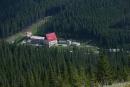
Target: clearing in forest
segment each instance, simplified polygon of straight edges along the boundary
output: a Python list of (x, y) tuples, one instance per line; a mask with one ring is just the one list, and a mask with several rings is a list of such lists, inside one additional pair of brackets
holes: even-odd
[(41, 26), (48, 22), (49, 18), (51, 18), (51, 16), (47, 16), (49, 17), (45, 17), (45, 18), (40, 20), (35, 23), (31, 24), (33, 25), (28, 26), (24, 29), (21, 29), (23, 30), (13, 35), (6, 38), (6, 41), (9, 42), (13, 42), (26, 36), (26, 32), (32, 32), (32, 34), (36, 34), (37, 33), (37, 29)]

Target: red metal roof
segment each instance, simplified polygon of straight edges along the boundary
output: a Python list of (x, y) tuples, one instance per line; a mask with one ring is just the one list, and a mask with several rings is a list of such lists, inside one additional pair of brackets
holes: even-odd
[(57, 40), (57, 36), (56, 36), (55, 32), (47, 34), (46, 33), (46, 37), (48, 41), (52, 41)]

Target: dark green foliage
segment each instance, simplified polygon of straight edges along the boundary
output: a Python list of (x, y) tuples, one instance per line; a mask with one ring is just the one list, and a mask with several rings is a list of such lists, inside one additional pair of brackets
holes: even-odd
[(128, 46), (130, 42), (130, 33), (129, 29), (130, 23), (130, 10), (129, 12), (130, 6), (130, 1), (128, 0), (97, 0), (99, 1), (91, 0), (52, 0), (22, 0), (18, 0), (20, 1), (14, 0), (11, 1), (7, 0), (8, 1), (1, 0), (0, 3), (0, 36), (1, 38), (9, 36), (17, 32), (22, 30), (25, 27), (42, 18), (46, 16), (53, 16), (49, 23), (48, 23), (42, 27), (41, 26), (41, 31), (38, 32), (43, 35), (43, 33), (54, 31), (57, 32), (58, 36), (64, 38), (69, 39), (67, 38), (72, 38), (85, 41), (88, 40), (92, 40), (98, 45), (104, 47), (128, 47)]
[[(128, 72), (129, 70), (127, 61), (123, 61), (125, 60), (129, 60), (127, 56), (122, 56), (126, 53), (115, 53), (118, 57), (117, 59), (114, 53), (108, 53), (111, 54), (111, 57), (107, 56), (107, 54), (102, 54), (99, 58), (99, 55), (91, 53), (92, 54), (88, 54), (89, 51), (88, 48), (84, 48), (80, 47), (80, 48), (75, 47), (59, 48), (48, 48), (36, 47), (20, 45), (21, 46), (11, 45), (4, 42), (0, 42), (0, 61), (1, 59), (0, 66), (0, 86), (3, 87), (84, 87), (90, 87), (90, 85), (96, 85), (98, 81), (100, 83), (107, 84), (110, 82), (115, 81), (127, 81), (128, 76), (129, 76)], [(71, 50), (72, 52), (69, 51)]]
[(67, 39), (70, 38), (87, 41), (85, 40), (92, 40), (98, 45), (104, 47), (122, 47), (125, 45), (130, 43), (130, 33), (129, 28), (130, 24), (129, 23), (130, 13), (129, 8), (130, 10), (130, 5), (129, 0), (97, 0), (99, 1), (91, 0), (71, 0), (67, 0), (68, 2), (66, 6), (65, 4), (65, 8), (61, 13), (54, 16), (52, 20), (50, 20), (50, 22), (42, 27), (40, 33), (43, 34), (43, 33), (55, 31), (60, 36), (58, 37), (63, 37)]
[(64, 38), (69, 39), (67, 38), (72, 38), (85, 41), (88, 40), (92, 40), (98, 45), (104, 47), (129, 47), (130, 39), (130, 33), (129, 29), (130, 23), (130, 1), (128, 0), (96, 0), (98, 1), (92, 0), (18, 0), (20, 1), (14, 0), (5, 0), (7, 1), (1, 0), (0, 3), (0, 36), (1, 38), (9, 36), (19, 31), (21, 31), (25, 27), (42, 18), (46, 16), (53, 16), (49, 23), (46, 24), (46, 26), (44, 25), (39, 32), (43, 37), (43, 33), (54, 31), (57, 32), (58, 36)]
[[(130, 70), (130, 59), (128, 58), (128, 54), (124, 51), (117, 52), (113, 53), (106, 52), (101, 55), (95, 54), (93, 52), (89, 52), (89, 49), (85, 47), (70, 47), (64, 48), (60, 47), (56, 48), (50, 48), (36, 47), (20, 45), (18, 46), (14, 44), (13, 45), (0, 41), (0, 87), (89, 87), (95, 85), (97, 86), (97, 82), (102, 85), (106, 84), (110, 84), (113, 82), (118, 82), (127, 81), (129, 76)], [(0, 0), (0, 38), (4, 38), (22, 30), (27, 26), (40, 19), (46, 16), (53, 16), (46, 25), (42, 26), (38, 32), (38, 34), (43, 36), (44, 33), (55, 31), (58, 35), (60, 37), (67, 39), (74, 39), (86, 41), (87, 40), (93, 40), (96, 44), (100, 46), (109, 48), (110, 47), (123, 47), (128, 48), (130, 41), (130, 33), (129, 29), (130, 23), (130, 0)]]
[(97, 78), (97, 82), (98, 80), (100, 84), (101, 83), (103, 85), (109, 85), (107, 84), (111, 83), (112, 79), (112, 70), (110, 64), (107, 59), (109, 58), (105, 58), (107, 57), (103, 54), (101, 54), (100, 57), (99, 61), (98, 59), (97, 68), (97, 73), (96, 74)]
[[(3, 38), (9, 36), (22, 30), (26, 27), (30, 25), (34, 22), (35, 22), (40, 19), (45, 17), (46, 16), (55, 15), (56, 13), (53, 13), (56, 11), (57, 13), (59, 12), (64, 8), (64, 4), (63, 6), (61, 0), (52, 0), (54, 1), (50, 0), (18, 0), (20, 1), (14, 0), (8, 0), (4, 1), (6, 0), (1, 0), (0, 3), (0, 38)], [(58, 4), (59, 3), (61, 4)]]

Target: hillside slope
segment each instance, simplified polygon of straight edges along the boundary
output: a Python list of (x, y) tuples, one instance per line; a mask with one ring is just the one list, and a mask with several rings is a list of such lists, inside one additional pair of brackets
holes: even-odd
[(15, 34), (15, 33), (20, 31), (24, 29), (26, 29), (24, 28), (31, 25), (35, 22), (40, 20), (38, 19), (41, 19), (51, 14), (48, 14), (54, 11), (52, 11), (53, 9), (51, 8), (56, 7), (56, 4), (59, 3), (60, 0), (52, 0), (54, 1), (50, 0), (10, 0), (12, 1), (8, 0), (1, 0), (0, 3), (0, 38), (4, 38), (11, 35)]
[(37, 34), (38, 28), (44, 25), (44, 24), (48, 22), (51, 17), (52, 16), (47, 16), (49, 17), (46, 17), (36, 22), (29, 26), (28, 26), (21, 31), (17, 33), (6, 38), (6, 41), (10, 43), (23, 38), (25, 37), (27, 32), (32, 32), (33, 35)]
[(69, 3), (66, 5), (65, 10), (62, 11), (62, 13), (56, 15), (52, 21), (46, 25), (46, 30), (42, 30), (42, 29), (42, 27), (40, 32), (42, 31), (43, 33), (46, 32), (54, 31), (56, 32), (61, 36), (65, 38), (75, 38), (79, 40), (84, 40), (91, 39), (99, 45), (101, 46), (108, 47), (116, 47), (123, 46), (130, 43), (130, 31), (129, 29), (130, 25), (129, 21), (130, 23), (130, 5), (129, 0), (97, 0), (99, 1), (91, 0), (72, 0), (71, 3)]
[(34, 22), (44, 17), (49, 16), (53, 16), (52, 20), (45, 26), (40, 28), (41, 29), (39, 32), (40, 35), (47, 32), (55, 31), (58, 35), (60, 37), (67, 39), (67, 38), (71, 38), (85, 41), (89, 39), (93, 40), (96, 44), (105, 47), (117, 47), (128, 46), (130, 42), (130, 29), (129, 31), (130, 23), (130, 1), (128, 0), (97, 0), (99, 1), (91, 0), (43, 0), (27, 0), (29, 1), (23, 0), (18, 1), (16, 0), (11, 0), (13, 1), (7, 0), (6, 2), (2, 0), (1, 2), (0, 0), (0, 20), (0, 36), (1, 38), (9, 36), (24, 29), (25, 29), (25, 27), (30, 25)]

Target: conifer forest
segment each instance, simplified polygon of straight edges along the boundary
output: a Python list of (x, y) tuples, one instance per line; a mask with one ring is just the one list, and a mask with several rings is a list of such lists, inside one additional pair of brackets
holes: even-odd
[[(115, 83), (130, 82), (130, 0), (0, 0), (0, 87), (103, 87), (106, 85), (111, 85)], [(11, 43), (7, 42), (6, 39), (7, 38), (25, 29), (25, 28), (38, 21), (46, 17), (52, 17), (46, 23), (38, 27), (36, 34), (42, 36), (50, 32), (55, 32), (58, 38), (61, 38), (66, 40), (69, 39), (80, 41), (83, 45), (90, 41), (89, 45), (93, 45), (99, 48), (96, 52), (91, 48), (90, 48), (85, 45), (81, 46), (55, 47), (35, 46), (23, 44)], [(117, 51), (110, 51), (115, 49)], [(95, 53), (98, 51), (100, 53)]]
[(0, 87), (90, 87), (90, 85), (94, 85), (94, 87), (98, 87), (98, 84), (105, 85), (110, 85), (115, 82), (124, 82), (129, 80), (129, 73), (130, 67), (129, 69), (130, 63), (130, 57), (126, 52), (114, 53), (105, 52), (101, 51), (102, 53), (98, 54), (100, 55), (95, 54), (90, 50), (86, 48), (73, 47), (63, 48), (49, 48), (51, 49), (46, 48), (27, 46), (21, 46), (9, 45), (8, 43), (2, 42), (1, 41), (0, 48), (0, 61), (1, 59), (0, 66)]

